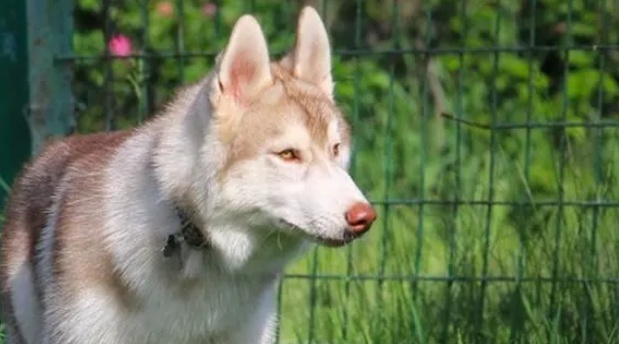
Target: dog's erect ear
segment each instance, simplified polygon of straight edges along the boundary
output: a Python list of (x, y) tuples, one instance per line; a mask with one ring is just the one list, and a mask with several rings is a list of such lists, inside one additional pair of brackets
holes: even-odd
[(294, 48), (289, 55), (285, 57), (283, 62), (287, 67), (291, 69), (294, 76), (312, 83), (319, 87), (331, 97), (333, 90), (333, 85), (331, 73), (331, 52), (329, 38), (323, 22), (314, 8), (307, 6), (302, 9), (299, 17), (297, 27), (296, 39)]
[(217, 58), (218, 68), (217, 76), (219, 90), (223, 96), (231, 97), (240, 104), (245, 104), (260, 92), (266, 86), (272, 82), (272, 76), (270, 70), (270, 61), (267, 43), (260, 26), (256, 19), (250, 15), (242, 15), (235, 24), (228, 43), (222, 54)]

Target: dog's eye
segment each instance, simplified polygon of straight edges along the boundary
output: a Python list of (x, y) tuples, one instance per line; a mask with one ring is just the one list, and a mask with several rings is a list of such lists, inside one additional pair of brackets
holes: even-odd
[(300, 158), (298, 152), (294, 149), (286, 149), (284, 150), (277, 153), (277, 154), (282, 160), (291, 162), (296, 161), (300, 161)]
[(340, 143), (338, 143), (333, 146), (333, 154), (335, 157), (339, 156), (340, 152)]

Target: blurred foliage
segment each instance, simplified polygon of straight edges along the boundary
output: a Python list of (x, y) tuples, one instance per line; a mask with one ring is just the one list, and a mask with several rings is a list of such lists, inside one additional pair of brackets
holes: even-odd
[[(319, 250), (290, 269), (293, 273), (376, 275), (384, 280), (288, 280), (283, 287), (282, 338), (283, 342), (314, 340), (318, 342), (436, 342), (459, 343), (485, 342), (601, 343), (614, 341), (619, 305), (617, 282), (573, 281), (577, 278), (617, 278), (619, 266), (616, 232), (617, 209), (596, 202), (617, 202), (618, 160), (617, 105), (619, 101), (619, 52), (608, 45), (619, 40), (619, 5), (613, 1), (558, 0), (520, 1), (450, 0), (376, 1), (335, 0), (324, 3), (315, 0), (329, 29), (335, 54), (333, 70), (338, 100), (354, 127), (356, 151), (352, 169), (357, 181), (379, 205), (381, 222), (366, 239), (348, 250)], [(275, 56), (291, 48), (299, 2), (263, 1), (113, 1), (110, 7), (97, 0), (76, 0), (74, 50), (79, 57), (75, 63), (75, 94), (85, 106), (78, 116), (79, 131), (88, 132), (134, 125), (156, 112), (180, 84), (197, 81), (209, 71), (236, 18), (246, 12), (256, 13)], [(112, 34), (124, 34), (132, 40), (135, 53), (146, 58), (102, 59)], [(454, 282), (418, 281), (414, 276), (454, 277)], [(565, 277), (572, 282), (550, 282)]]

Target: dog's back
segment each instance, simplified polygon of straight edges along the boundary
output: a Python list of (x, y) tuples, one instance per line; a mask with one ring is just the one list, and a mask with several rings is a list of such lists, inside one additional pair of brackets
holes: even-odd
[[(2, 234), (0, 264), (0, 283), (2, 294), (2, 315), (9, 343), (37, 343), (42, 324), (41, 316), (44, 306), (42, 295), (45, 275), (52, 271), (42, 272), (42, 267), (51, 265), (43, 251), (51, 249), (44, 240), (53, 239), (54, 233), (53, 215), (59, 199), (63, 198), (65, 191), (61, 182), (69, 169), (74, 166), (87, 164), (92, 169), (89, 173), (94, 173), (101, 164), (128, 136), (129, 132), (121, 131), (84, 136), (76, 136), (51, 144), (31, 163), (27, 166), (14, 184), (6, 211), (6, 221)], [(92, 164), (94, 160), (100, 164)]]

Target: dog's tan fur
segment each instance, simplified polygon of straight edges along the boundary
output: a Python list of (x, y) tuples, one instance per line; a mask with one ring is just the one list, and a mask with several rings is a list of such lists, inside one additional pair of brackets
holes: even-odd
[[(347, 168), (351, 137), (349, 127), (333, 99), (328, 40), (316, 11), (306, 7), (300, 16), (295, 47), (282, 61), (270, 62), (264, 39), (255, 18), (244, 16), (236, 24), (227, 49), (220, 55), (215, 71), (201, 81), (181, 91), (163, 113), (137, 129), (83, 136), (77, 135), (51, 144), (27, 167), (15, 183), (8, 205), (1, 249), (2, 318), (7, 328), (8, 344), (61, 343), (272, 343), (275, 325), (274, 288), (285, 265), (303, 248), (307, 239), (343, 242), (345, 222), (332, 212), (366, 200), (342, 169)], [(176, 231), (180, 223), (173, 210), (173, 204), (188, 210), (212, 248), (206, 252), (183, 247), (176, 258), (164, 258), (160, 251), (166, 237)], [(340, 189), (307, 196), (298, 190), (311, 180)], [(302, 156), (296, 164), (281, 162), (275, 155), (293, 143)], [(295, 231), (273, 221), (281, 219), (295, 223)], [(271, 186), (281, 187), (283, 196), (273, 191)], [(300, 202), (297, 208), (289, 208), (285, 203)], [(339, 145), (339, 154), (332, 151), (335, 144)]]

